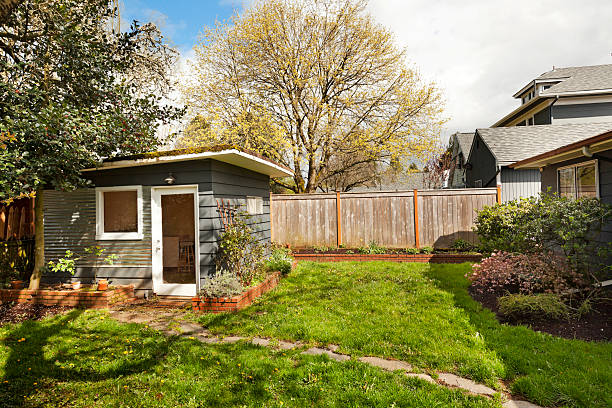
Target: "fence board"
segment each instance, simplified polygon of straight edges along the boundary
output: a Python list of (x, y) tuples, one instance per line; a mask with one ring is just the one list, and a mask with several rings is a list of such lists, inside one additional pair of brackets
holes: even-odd
[[(367, 245), (371, 242), (388, 247), (415, 247), (414, 214), (414, 200), (412, 191), (393, 191), (395, 192), (347, 193), (339, 193), (340, 204), (340, 219), (342, 231), (342, 244), (347, 247), (358, 247)], [(427, 190), (417, 192), (420, 240), (422, 246), (448, 247), (459, 238), (475, 243), (477, 239), (472, 228), (476, 211), (486, 205), (493, 205), (496, 201), (496, 188), (481, 188), (479, 189)], [(287, 244), (294, 247), (333, 246), (337, 245), (337, 224), (336, 193), (317, 194), (283, 195), (272, 195), (270, 205), (273, 241), (280, 244)]]

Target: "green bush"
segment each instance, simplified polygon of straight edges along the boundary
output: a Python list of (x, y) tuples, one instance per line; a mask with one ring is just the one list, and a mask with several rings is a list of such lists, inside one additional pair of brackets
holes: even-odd
[(7, 285), (10, 280), (19, 280), (28, 281), (32, 272), (34, 261), (34, 256), (33, 252), (34, 244), (33, 240), (17, 241), (0, 242), (0, 283)]
[(405, 248), (405, 252), (408, 254), (417, 254), (419, 253), (419, 249), (418, 248), (410, 247), (409, 248)]
[(375, 241), (371, 241), (367, 247), (363, 247), (357, 248), (357, 252), (361, 254), (384, 254), (388, 251), (387, 250), (386, 248), (378, 245)]
[(458, 251), (467, 252), (476, 251), (477, 247), (471, 243), (463, 239), (459, 238), (459, 239), (455, 240), (452, 245), (452, 249), (454, 249)]
[(598, 235), (604, 225), (612, 221), (612, 207), (594, 198), (581, 198), (577, 200), (561, 197), (556, 194), (542, 193), (541, 195), (484, 208), (478, 212), (474, 230), (479, 236), (481, 246), (484, 250), (492, 252), (496, 250), (508, 252), (535, 253), (553, 251), (564, 254), (571, 268), (590, 281), (605, 279), (610, 275), (612, 268), (606, 261), (612, 253), (611, 244), (604, 244), (598, 241)]
[(511, 294), (498, 298), (499, 313), (506, 318), (512, 320), (518, 320), (534, 318), (546, 318), (556, 320), (565, 319), (570, 316), (570, 309), (563, 301), (559, 295), (553, 294), (541, 294), (528, 295), (518, 294)]
[(425, 246), (420, 249), (420, 252), (424, 254), (430, 254), (434, 252), (434, 248), (429, 246)]
[(268, 271), (280, 271), (283, 275), (287, 275), (291, 270), (293, 262), (293, 259), (290, 254), (288, 249), (282, 248), (274, 248), (271, 253), (265, 264)]

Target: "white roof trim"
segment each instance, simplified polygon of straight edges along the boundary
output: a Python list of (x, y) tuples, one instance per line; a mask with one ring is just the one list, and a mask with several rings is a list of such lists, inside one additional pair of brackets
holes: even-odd
[(86, 172), (151, 165), (176, 162), (205, 159), (213, 159), (247, 169), (273, 177), (286, 177), (294, 175), (291, 171), (264, 159), (240, 151), (236, 149), (230, 149), (217, 152), (211, 152), (193, 153), (170, 156), (161, 156), (137, 159), (132, 159), (103, 162), (96, 168), (89, 168), (81, 171)]

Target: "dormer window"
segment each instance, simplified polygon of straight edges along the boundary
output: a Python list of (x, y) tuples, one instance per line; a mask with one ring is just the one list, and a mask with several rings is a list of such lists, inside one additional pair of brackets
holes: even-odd
[(522, 102), (523, 104), (529, 101), (535, 97), (535, 91), (533, 90), (523, 96), (522, 98)]

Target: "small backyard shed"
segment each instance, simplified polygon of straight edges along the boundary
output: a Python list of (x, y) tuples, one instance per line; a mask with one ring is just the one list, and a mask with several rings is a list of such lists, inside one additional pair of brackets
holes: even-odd
[[(254, 232), (263, 241), (270, 241), (270, 225), (269, 206), (271, 177), (285, 177), (292, 174), (289, 169), (254, 154), (234, 149), (217, 149), (208, 151), (180, 150), (121, 157), (102, 162), (98, 167), (83, 170), (84, 176), (92, 182), (92, 187), (68, 192), (50, 190), (44, 191), (44, 234), (46, 263), (63, 257), (68, 249), (82, 256), (88, 247), (96, 246), (105, 249), (105, 255), (114, 254), (118, 257), (111, 266), (91, 256), (84, 256), (77, 261), (74, 279), (90, 283), (94, 277), (108, 279), (112, 285), (134, 284), (137, 295), (151, 294), (175, 296), (194, 296), (199, 290), (201, 281), (216, 270), (214, 260), (222, 227), (219, 205), (245, 211), (252, 216), (249, 221)], [(47, 274), (45, 280), (54, 280), (58, 277)]]

